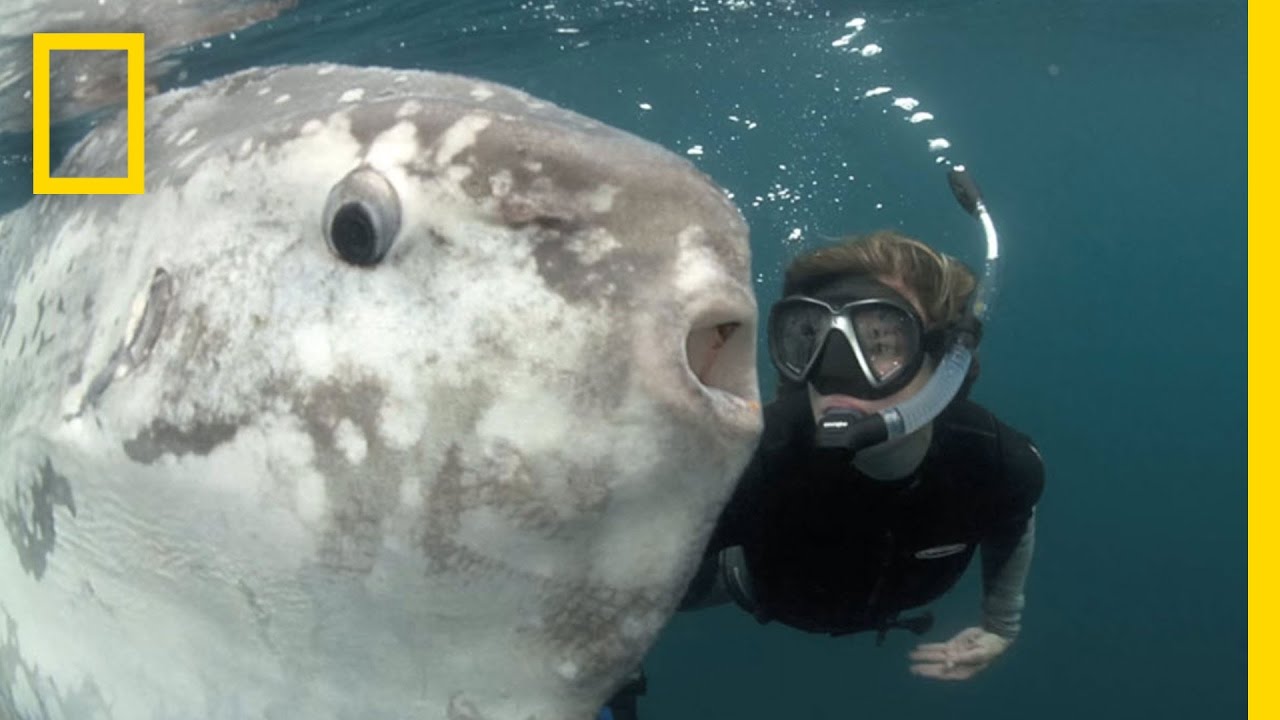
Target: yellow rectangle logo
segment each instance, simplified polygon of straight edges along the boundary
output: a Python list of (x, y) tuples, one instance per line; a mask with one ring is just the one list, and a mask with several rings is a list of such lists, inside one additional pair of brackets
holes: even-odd
[[(33, 194), (140, 194), (144, 192), (144, 112), (145, 90), (145, 42), (143, 33), (34, 33), (33, 38), (33, 77), (32, 100), (33, 122)], [(50, 177), (50, 52), (55, 51), (104, 51), (117, 50), (126, 52), (127, 76), (126, 96), (127, 166), (125, 177)]]

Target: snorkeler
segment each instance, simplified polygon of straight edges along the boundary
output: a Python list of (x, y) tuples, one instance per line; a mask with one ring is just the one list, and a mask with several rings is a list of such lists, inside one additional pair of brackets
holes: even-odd
[[(681, 609), (694, 609), (733, 601), (763, 622), (776, 621), (805, 631), (838, 635), (875, 631), (878, 643), (894, 628), (922, 635), (933, 627), (930, 613), (905, 616), (951, 590), (980, 548), (983, 589), (981, 621), (944, 642), (919, 644), (909, 655), (914, 675), (964, 681), (986, 668), (1018, 637), (1034, 540), (1034, 512), (1045, 482), (1041, 457), (1030, 439), (966, 397), (978, 373), (974, 353), (994, 292), (998, 253), (994, 227), (975, 187), (961, 169), (950, 173), (956, 197), (985, 227), (988, 243), (987, 264), (980, 284), (965, 266), (916, 240), (886, 230), (797, 257), (787, 269), (782, 298), (769, 313), (768, 348), (781, 380), (777, 398), (765, 408), (765, 430), (758, 449), (721, 517)], [(610, 704), (615, 720), (634, 718), (634, 695), (644, 687), (630, 684)]]
[(975, 284), (967, 269), (918, 242), (892, 233), (878, 233), (801, 257), (789, 269), (783, 298), (770, 313), (769, 352), (782, 377), (778, 398), (765, 409), (765, 431), (759, 449), (723, 514), (708, 550), (708, 559), (689, 591), (687, 606), (701, 606), (730, 598), (764, 622), (774, 620), (803, 630), (836, 635), (901, 628), (922, 635), (932, 627), (931, 615), (901, 616), (938, 598), (955, 584), (981, 547), (984, 591), (981, 622), (946, 642), (919, 645), (911, 655), (915, 674), (942, 679), (965, 680), (988, 666), (1018, 635), (1034, 538), (1034, 508), (1042, 492), (1044, 469), (1032, 441), (965, 397), (967, 386), (935, 417), (912, 431), (858, 448), (859, 433), (877, 433), (878, 414), (928, 392), (950, 335), (977, 331), (963, 307)]

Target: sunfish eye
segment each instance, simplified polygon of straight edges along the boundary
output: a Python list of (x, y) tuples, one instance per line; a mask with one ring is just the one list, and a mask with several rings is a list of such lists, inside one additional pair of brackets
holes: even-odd
[(323, 224), (326, 240), (331, 250), (344, 261), (354, 266), (369, 267), (377, 265), (389, 251), (399, 230), (400, 220), (400, 203), (395, 190), (382, 174), (369, 167), (360, 167), (348, 174), (331, 190), (325, 206)]
[(385, 253), (385, 248), (379, 247), (378, 233), (368, 208), (359, 203), (347, 203), (340, 208), (334, 216), (330, 226), (330, 244), (343, 260), (355, 265), (367, 266), (376, 264)]

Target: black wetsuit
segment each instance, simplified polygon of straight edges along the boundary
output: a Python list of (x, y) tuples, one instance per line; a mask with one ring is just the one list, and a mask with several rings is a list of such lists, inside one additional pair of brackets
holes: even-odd
[[(710, 561), (728, 546), (741, 546), (750, 577), (751, 611), (762, 621), (775, 620), (807, 631), (839, 634), (892, 627), (898, 613), (932, 602), (958, 582), (979, 545), (983, 548), (983, 580), (997, 576), (1024, 536), (1043, 487), (1044, 471), (1040, 456), (1029, 439), (974, 402), (958, 400), (934, 420), (932, 441), (921, 464), (903, 480), (884, 482), (867, 478), (842, 457), (825, 457), (813, 448), (814, 422), (805, 392), (783, 396), (765, 409), (765, 431), (759, 447), (720, 520), (706, 553)], [(708, 562), (690, 587), (690, 598), (704, 590), (715, 563)]]
[(910, 623), (898, 614), (936, 600), (957, 582), (981, 545), (984, 585), (992, 585), (1025, 536), (1044, 483), (1044, 466), (1031, 440), (972, 401), (956, 401), (934, 420), (931, 443), (920, 465), (906, 478), (889, 482), (871, 480), (849, 464), (847, 457), (824, 456), (813, 448), (814, 424), (806, 393), (785, 394), (765, 408), (765, 430), (759, 446), (720, 519), (708, 547), (703, 566), (691, 584), (684, 605), (694, 606), (722, 576), (722, 551), (738, 545), (744, 559), (749, 591), (730, 593), (762, 622), (777, 621), (806, 631), (838, 634), (906, 627), (922, 632), (928, 623)]

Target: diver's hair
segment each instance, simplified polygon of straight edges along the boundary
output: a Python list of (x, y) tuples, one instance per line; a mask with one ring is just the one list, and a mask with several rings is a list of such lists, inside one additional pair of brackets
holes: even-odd
[(951, 327), (961, 320), (967, 310), (967, 303), (976, 286), (976, 279), (972, 271), (961, 262), (931, 248), (924, 243), (891, 230), (881, 230), (866, 235), (845, 237), (837, 244), (821, 248), (795, 258), (786, 270), (783, 296), (809, 292), (835, 279), (855, 275), (898, 279), (914, 292), (926, 314), (925, 323), (932, 327)]

